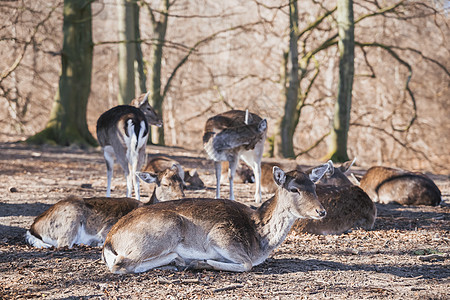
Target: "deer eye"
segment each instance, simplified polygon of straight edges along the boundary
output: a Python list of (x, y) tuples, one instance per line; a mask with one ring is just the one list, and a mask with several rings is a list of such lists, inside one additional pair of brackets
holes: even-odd
[(298, 191), (298, 189), (296, 188), (292, 188), (291, 187), (290, 192), (295, 193), (299, 192)]

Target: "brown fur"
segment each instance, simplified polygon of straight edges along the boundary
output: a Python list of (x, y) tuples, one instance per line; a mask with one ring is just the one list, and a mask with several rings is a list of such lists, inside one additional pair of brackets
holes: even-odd
[(327, 216), (320, 220), (309, 220), (303, 219), (297, 220), (293, 228), (296, 232), (304, 232), (318, 234), (340, 234), (345, 232), (352, 228), (362, 228), (368, 230), (373, 228), (377, 213), (376, 207), (367, 194), (360, 188), (356, 186), (325, 186), (317, 185), (317, 196), (327, 212)]
[[(234, 200), (233, 182), (238, 162), (240, 158), (251, 167), (255, 173), (256, 188), (255, 195), (255, 202), (261, 202), (261, 196), (260, 165), (267, 132), (267, 121), (254, 114), (238, 110), (232, 110), (207, 119), (203, 137), (204, 148), (208, 155), (215, 162), (216, 184), (216, 198), (220, 198), (221, 161), (229, 161), (229, 167), (230, 199)], [(247, 115), (248, 117), (247, 123), (244, 122)]]
[[(254, 174), (252, 170), (249, 166), (242, 162), (239, 162), (239, 163), (236, 169), (236, 175), (238, 175), (234, 178), (234, 182), (245, 183), (254, 183)], [(228, 161), (224, 161), (220, 164), (222, 164), (221, 181), (225, 181), (228, 176), (228, 173), (229, 165)]]
[(179, 162), (175, 160), (165, 156), (156, 156), (150, 158), (143, 170), (145, 172), (159, 173), (165, 170), (170, 168), (174, 165), (176, 165), (179, 171), (179, 175), (182, 180), (184, 185), (192, 189), (198, 189), (204, 187), (204, 183), (200, 178), (198, 173), (196, 170), (192, 170), (184, 169)]
[(273, 179), (272, 172), (273, 167), (276, 166), (281, 167), (281, 165), (277, 163), (267, 162), (262, 162), (261, 165), (261, 174), (262, 172), (261, 179), (261, 184), (262, 192), (265, 193), (273, 193), (276, 191), (277, 187)]
[(442, 200), (442, 196), (440, 190), (430, 178), (421, 173), (414, 173), (409, 171), (379, 166), (375, 166), (370, 168), (360, 181), (360, 187), (370, 196), (373, 201), (385, 204), (390, 203), (395, 203), (403, 205), (429, 205), (434, 206), (439, 205)]
[(102, 244), (111, 227), (122, 217), (142, 204), (140, 201), (130, 198), (108, 198), (104, 197), (90, 198), (82, 198), (75, 196), (70, 196), (65, 199), (57, 203), (36, 218), (30, 228), (29, 233), (37, 238), (41, 240), (45, 237), (56, 241), (58, 247), (72, 247), (73, 244), (80, 244), (75, 240), (80, 226), (84, 227), (86, 233), (93, 236), (97, 236), (97, 239), (92, 239), (91, 244), (96, 245)]
[[(297, 171), (285, 173), (280, 168), (274, 168), (274, 177), (279, 187), (275, 195), (256, 210), (252, 209), (241, 203), (222, 199), (187, 199), (158, 203), (152, 206), (139, 208), (123, 218), (112, 228), (105, 241), (102, 257), (113, 273), (136, 273), (145, 271), (172, 263), (180, 267), (201, 268), (240, 272), (248, 271), (255, 265), (262, 263), (273, 250), (284, 240), (296, 218), (322, 218), (325, 214), (322, 205), (318, 202), (314, 186), (308, 175)], [(322, 173), (313, 178), (316, 182), (326, 169), (321, 167)]]
[[(349, 169), (351, 165), (351, 161), (345, 163), (338, 167), (334, 167), (332, 162), (329, 161), (330, 168), (320, 180), (317, 185), (317, 195), (319, 200), (327, 211), (327, 216), (320, 220), (298, 220), (294, 226), (294, 230), (298, 232), (304, 232), (318, 234), (341, 234), (353, 228), (362, 228), (368, 230), (373, 228), (377, 214), (377, 210), (375, 205), (367, 194), (360, 188), (352, 184), (345, 174)], [(304, 173), (310, 173), (312, 169), (306, 169)]]

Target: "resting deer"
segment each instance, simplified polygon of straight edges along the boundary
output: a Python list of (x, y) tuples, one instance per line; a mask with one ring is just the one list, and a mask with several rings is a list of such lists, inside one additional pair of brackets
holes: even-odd
[(238, 110), (233, 110), (214, 116), (207, 120), (205, 127), (203, 138), (204, 147), (209, 156), (215, 163), (216, 185), (216, 198), (220, 198), (221, 161), (229, 161), (230, 200), (234, 200), (233, 183), (237, 165), (240, 158), (249, 165), (253, 169), (255, 176), (256, 189), (255, 194), (255, 202), (261, 202), (261, 161), (267, 130), (267, 121), (260, 118), (258, 115)]
[[(343, 164), (339, 167), (334, 167), (331, 160), (326, 163), (330, 166), (319, 182), (316, 189), (319, 200), (327, 211), (327, 216), (320, 220), (310, 220), (302, 219), (297, 221), (294, 226), (294, 230), (298, 232), (305, 232), (317, 234), (341, 234), (353, 228), (362, 228), (368, 230), (373, 228), (377, 213), (376, 207), (367, 194), (358, 186), (354, 186), (344, 173), (347, 173), (354, 162), (349, 161)], [(306, 174), (312, 170), (307, 170)]]
[(132, 101), (135, 106), (127, 105), (120, 105), (112, 108), (101, 115), (97, 122), (97, 138), (103, 150), (107, 168), (107, 190), (106, 195), (110, 198), (111, 188), (111, 181), (113, 174), (114, 157), (116, 157), (124, 172), (127, 182), (127, 191), (126, 196), (131, 197), (133, 185), (136, 199), (140, 200), (139, 180), (136, 177), (135, 173), (140, 170), (145, 161), (145, 149), (149, 132), (149, 125), (162, 126), (162, 121), (155, 111), (148, 102), (148, 96), (150, 92)]
[(157, 184), (149, 201), (151, 204), (156, 203), (160, 201), (165, 201), (178, 199), (184, 197), (184, 183), (180, 176), (179, 165), (174, 164), (169, 168), (156, 173), (150, 172), (137, 172), (136, 174), (140, 179), (149, 184), (153, 183)]
[(158, 185), (154, 190), (150, 201), (145, 204), (135, 199), (129, 198), (107, 198), (103, 197), (89, 198), (82, 198), (74, 196), (70, 196), (54, 205), (35, 219), (29, 231), (26, 232), (26, 239), (29, 244), (35, 247), (41, 248), (58, 247), (67, 247), (71, 248), (74, 244), (83, 244), (97, 246), (102, 245), (110, 229), (120, 218), (139, 206), (147, 204), (176, 199), (184, 196), (182, 190), (165, 185), (164, 182), (171, 182), (172, 186), (181, 185), (181, 180), (173, 177), (174, 175), (178, 176), (175, 170), (167, 170), (159, 175), (147, 173), (138, 173), (141, 177), (145, 178), (146, 182), (154, 182)]
[(378, 166), (370, 168), (360, 181), (360, 186), (370, 197), (373, 201), (384, 204), (391, 203), (395, 203), (403, 205), (427, 205), (436, 206), (440, 204), (442, 200), (441, 192), (434, 182), (424, 174), (420, 173), (415, 173), (404, 170)]
[[(255, 178), (253, 170), (246, 164), (240, 161), (239, 160), (238, 166), (237, 164), (235, 176), (233, 180), (234, 184), (235, 182), (248, 183), (253, 183), (255, 182)], [(221, 163), (221, 181), (225, 181), (228, 176), (229, 165), (228, 161), (225, 161)], [(261, 166), (262, 168), (262, 164), (261, 162)]]
[(314, 182), (318, 181), (329, 166), (319, 166), (316, 171), (309, 176), (302, 172), (294, 171), (286, 173), (276, 166), (273, 171), (273, 177), (278, 186), (275, 195), (255, 210), (239, 202), (225, 199), (187, 199), (158, 203), (152, 206), (139, 208), (130, 213), (113, 226), (106, 239), (103, 249), (102, 257), (111, 272), (119, 274), (126, 273), (138, 273), (174, 263), (176, 266), (197, 269), (209, 269), (238, 272), (248, 271), (254, 266), (262, 263), (276, 247), (283, 242), (295, 220), (299, 218), (323, 218), (326, 214), (316, 195)]
[[(344, 162), (340, 167), (336, 168), (333, 164), (331, 160), (326, 163), (330, 166), (325, 174), (318, 183), (322, 185), (333, 185), (337, 186), (348, 185), (352, 185), (352, 182), (347, 178), (346, 174), (355, 161), (356, 160)], [(276, 186), (272, 179), (271, 174), (271, 169), (275, 166), (281, 167), (281, 164), (272, 162), (261, 162), (261, 174), (262, 172), (261, 181), (262, 191), (265, 193), (272, 193), (276, 190)], [(296, 168), (310, 174), (311, 168), (308, 169), (297, 166)]]
[(177, 161), (168, 157), (162, 156), (156, 156), (151, 158), (150, 158), (143, 170), (143, 171), (147, 172), (151, 172), (158, 173), (175, 165), (176, 165), (179, 171), (179, 175), (183, 181), (183, 183), (186, 187), (188, 183), (190, 188), (204, 188), (204, 183), (200, 178), (198, 173), (196, 169), (184, 170), (180, 163)]

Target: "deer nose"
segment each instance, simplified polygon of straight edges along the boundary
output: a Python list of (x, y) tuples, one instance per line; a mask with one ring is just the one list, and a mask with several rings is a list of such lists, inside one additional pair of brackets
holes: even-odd
[(320, 210), (316, 209), (317, 214), (318, 212), (319, 217), (321, 217), (322, 218), (326, 216), (326, 210)]

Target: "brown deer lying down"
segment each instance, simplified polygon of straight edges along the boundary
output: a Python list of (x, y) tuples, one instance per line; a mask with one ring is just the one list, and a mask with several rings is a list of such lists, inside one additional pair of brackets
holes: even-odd
[[(325, 174), (318, 183), (318, 184), (342, 186), (340, 185), (352, 185), (352, 182), (347, 178), (346, 174), (355, 161), (348, 161), (342, 164), (339, 168), (335, 168), (331, 160), (326, 163), (330, 166)], [(262, 176), (261, 180), (262, 190), (265, 193), (272, 193), (276, 190), (276, 186), (273, 180), (272, 181), (271, 171), (274, 166), (281, 167), (281, 164), (272, 162), (261, 162), (261, 170)], [(296, 169), (303, 171), (308, 174), (311, 173), (313, 168), (302, 168), (297, 165)]]
[(179, 171), (179, 175), (186, 187), (189, 187), (193, 189), (199, 189), (204, 188), (204, 183), (200, 178), (198, 173), (196, 169), (184, 170), (180, 163), (177, 161), (168, 157), (162, 156), (157, 156), (150, 158), (147, 164), (142, 171), (146, 172), (157, 173), (172, 167), (173, 165), (177, 166)]
[(140, 179), (149, 184), (153, 183), (157, 185), (156, 186), (150, 199), (149, 203), (153, 204), (162, 201), (167, 201), (172, 200), (179, 199), (184, 197), (184, 184), (182, 180), (179, 175), (180, 173), (179, 168), (175, 163), (172, 167), (161, 171), (157, 173), (141, 172), (136, 172), (136, 174)]
[(424, 174), (420, 173), (415, 173), (403, 170), (379, 166), (375, 166), (370, 168), (360, 181), (360, 186), (371, 198), (374, 202), (378, 202), (384, 204), (391, 203), (395, 203), (403, 205), (427, 205), (436, 206), (440, 204), (442, 200), (442, 196), (440, 190), (432, 180)]
[[(102, 245), (111, 227), (122, 217), (134, 209), (144, 204), (142, 202), (131, 198), (107, 198), (103, 197), (89, 198), (82, 198), (75, 196), (69, 196), (69, 197), (55, 204), (35, 219), (29, 231), (26, 232), (26, 239), (29, 244), (35, 247), (41, 248), (58, 247), (67, 247), (71, 248), (74, 244), (83, 244), (97, 246)], [(153, 193), (152, 199), (149, 203), (170, 200), (180, 198), (184, 196), (181, 190), (171, 189), (164, 185), (165, 181), (173, 181), (172, 176), (177, 171), (167, 170), (166, 172), (158, 174), (140, 173), (139, 176), (145, 177), (147, 182), (154, 182), (158, 184)], [(178, 178), (180, 185), (182, 181)], [(157, 194), (161, 198), (156, 198)]]
[(298, 232), (304, 232), (318, 234), (341, 234), (353, 228), (362, 228), (368, 230), (373, 228), (377, 213), (376, 207), (367, 194), (360, 188), (352, 184), (345, 174), (350, 168), (353, 163), (349, 161), (343, 164), (338, 168), (334, 167), (332, 162), (328, 161), (329, 168), (325, 174), (320, 180), (316, 190), (319, 200), (327, 211), (327, 216), (320, 220), (313, 220), (301, 219), (296, 222), (293, 229)]
[[(252, 169), (246, 164), (240, 161), (239, 162), (236, 168), (236, 177), (234, 177), (234, 181), (232, 182), (249, 183), (254, 183), (255, 181), (255, 177)], [(223, 161), (221, 164), (221, 181), (225, 181), (229, 174), (228, 174), (230, 170), (228, 161)]]
[(120, 274), (144, 272), (151, 269), (172, 264), (184, 268), (220, 270), (238, 272), (248, 271), (254, 266), (262, 263), (276, 247), (283, 242), (295, 220), (299, 218), (323, 218), (326, 214), (316, 195), (314, 182), (318, 181), (329, 166), (319, 166), (315, 173), (309, 176), (299, 171), (285, 173), (276, 166), (273, 171), (273, 176), (278, 186), (275, 195), (255, 210), (239, 202), (223, 199), (186, 199), (159, 203), (146, 207), (139, 208), (127, 215), (114, 225), (107, 237), (103, 249), (102, 257), (111, 272)]
[(129, 105), (120, 105), (112, 108), (101, 115), (97, 121), (97, 139), (104, 152), (104, 156), (107, 168), (107, 189), (106, 196), (110, 198), (111, 186), (111, 181), (113, 174), (114, 157), (116, 158), (124, 171), (127, 182), (127, 189), (126, 196), (131, 197), (133, 186), (136, 199), (140, 200), (140, 192), (139, 181), (134, 173), (139, 171), (145, 161), (145, 149), (149, 132), (149, 125), (162, 126), (162, 120), (148, 102), (148, 97), (149, 93), (140, 96), (132, 101), (133, 106)]
[(254, 171), (256, 184), (255, 197), (256, 202), (261, 202), (261, 162), (267, 131), (267, 121), (255, 114), (239, 110), (232, 110), (215, 116), (208, 119), (205, 125), (203, 140), (204, 148), (210, 158), (214, 160), (216, 179), (216, 198), (220, 198), (221, 162), (228, 161), (230, 170), (229, 173), (230, 195), (229, 199), (234, 200), (233, 182), (238, 161), (241, 159), (249, 165)]

